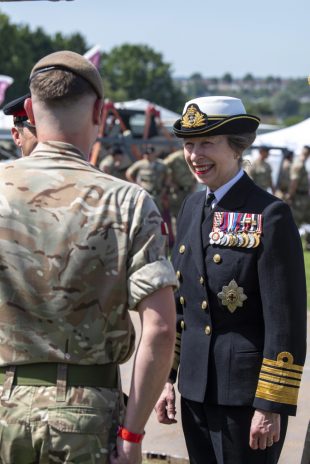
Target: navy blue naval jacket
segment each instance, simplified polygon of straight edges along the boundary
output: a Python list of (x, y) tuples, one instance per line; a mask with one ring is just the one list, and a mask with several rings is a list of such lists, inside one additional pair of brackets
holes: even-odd
[[(195, 192), (185, 200), (180, 211), (177, 224), (177, 236), (172, 259), (180, 284), (176, 297), (178, 316), (176, 354), (171, 379), (175, 378), (179, 359), (180, 363), (178, 383), (181, 395), (189, 400), (224, 405), (248, 405), (270, 411), (295, 415), (298, 391), (306, 352), (306, 286), (302, 246), (298, 230), (294, 222), (288, 205), (260, 188), (245, 174), (221, 200), (209, 214), (202, 228), (206, 191)], [(208, 236), (212, 228), (213, 216), (216, 211), (221, 212), (262, 213), (263, 223), (260, 244), (255, 248), (232, 247), (210, 244)], [(218, 295), (233, 279), (248, 298), (234, 312), (230, 312)]]

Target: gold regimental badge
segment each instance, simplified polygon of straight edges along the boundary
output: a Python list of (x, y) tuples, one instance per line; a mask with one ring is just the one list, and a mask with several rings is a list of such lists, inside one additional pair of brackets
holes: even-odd
[(231, 280), (228, 286), (223, 286), (222, 291), (217, 294), (218, 298), (220, 298), (223, 306), (227, 306), (228, 310), (232, 313), (238, 308), (236, 307), (242, 307), (244, 302), (247, 298), (243, 291), (243, 288), (238, 286), (235, 280)]
[(200, 111), (197, 105), (190, 105), (187, 109), (185, 113), (182, 118), (181, 124), (183, 128), (192, 128), (199, 127), (203, 126), (207, 124), (207, 118), (205, 114), (201, 112)]

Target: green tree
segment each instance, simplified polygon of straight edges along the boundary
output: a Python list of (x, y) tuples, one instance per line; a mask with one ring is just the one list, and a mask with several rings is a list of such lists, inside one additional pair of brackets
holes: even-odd
[(247, 73), (243, 78), (244, 83), (245, 82), (248, 82), (249, 83), (254, 81), (254, 78), (252, 74), (251, 73)]
[(190, 76), (189, 81), (189, 86), (188, 91), (190, 98), (193, 98), (202, 96), (206, 95), (208, 89), (207, 88), (206, 82), (202, 75), (199, 73), (195, 73)]
[(287, 118), (284, 119), (283, 122), (286, 127), (291, 126), (297, 124), (302, 121), (303, 121), (304, 118), (301, 116), (295, 115), (297, 116), (291, 116)]
[(84, 38), (79, 34), (73, 34), (69, 36), (64, 36), (60, 33), (56, 33), (53, 37), (46, 34), (42, 28), (38, 28), (34, 31), (30, 30), (29, 26), (25, 25), (17, 25), (10, 23), (9, 17), (0, 12), (0, 29), (1, 33), (0, 50), (0, 60), (1, 66), (0, 73), (13, 77), (14, 81), (13, 85), (9, 87), (6, 93), (6, 101), (16, 98), (28, 92), (29, 87), (28, 82), (28, 76), (34, 64), (42, 57), (50, 53), (60, 50), (66, 49), (78, 52), (83, 54), (89, 48), (86, 43)]
[(222, 80), (224, 83), (231, 84), (233, 82), (233, 78), (231, 74), (227, 72), (228, 73), (226, 73), (222, 76)]
[(246, 104), (246, 108), (248, 113), (256, 115), (260, 117), (270, 116), (274, 115), (270, 104), (270, 101), (266, 99), (261, 99), (258, 101), (251, 101)]
[(283, 119), (287, 118), (291, 116), (295, 116), (299, 114), (300, 104), (299, 100), (293, 97), (286, 91), (281, 91), (276, 94), (271, 103), (274, 113), (279, 116)]
[(103, 78), (106, 83), (106, 96), (115, 101), (119, 100), (120, 92), (124, 99), (133, 99), (142, 98), (167, 107), (172, 110), (178, 111), (180, 107), (184, 102), (184, 97), (181, 92), (176, 86), (171, 76), (171, 69), (170, 64), (164, 62), (161, 54), (156, 52), (147, 45), (138, 45), (125, 44), (113, 48), (109, 54), (103, 54), (101, 62), (101, 69)]
[(301, 79), (301, 78), (297, 79), (296, 79), (289, 81), (285, 89), (288, 94), (292, 97), (296, 98), (300, 98), (305, 96), (309, 96), (309, 87), (308, 82), (306, 78)]

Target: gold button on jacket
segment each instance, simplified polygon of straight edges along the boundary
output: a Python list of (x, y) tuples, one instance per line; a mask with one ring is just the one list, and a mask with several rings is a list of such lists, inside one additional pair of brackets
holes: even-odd
[(200, 284), (203, 285), (204, 283), (204, 278), (202, 275), (199, 280)]
[(213, 257), (213, 259), (214, 263), (219, 264), (222, 260), (221, 256), (219, 254), (215, 254)]
[(185, 300), (183, 296), (182, 296), (181, 295), (179, 300), (182, 306), (183, 304), (184, 306)]
[(186, 329), (185, 328), (185, 323), (183, 319), (180, 324), (182, 330)]
[(206, 335), (210, 335), (211, 333), (211, 328), (208, 324), (205, 328), (205, 333)]
[(204, 301), (202, 301), (201, 307), (203, 310), (207, 309), (208, 305), (208, 303), (205, 299)]
[(179, 253), (183, 254), (184, 253), (186, 248), (185, 245), (181, 245), (179, 248)]

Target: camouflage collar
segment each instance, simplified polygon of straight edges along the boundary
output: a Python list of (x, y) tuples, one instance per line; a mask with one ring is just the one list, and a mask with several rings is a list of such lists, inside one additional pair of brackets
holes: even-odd
[(55, 141), (48, 141), (46, 142), (39, 142), (38, 144), (31, 154), (33, 156), (44, 153), (44, 154), (55, 155), (62, 155), (76, 157), (81, 158), (85, 160), (85, 156), (78, 148), (71, 144), (63, 142)]

